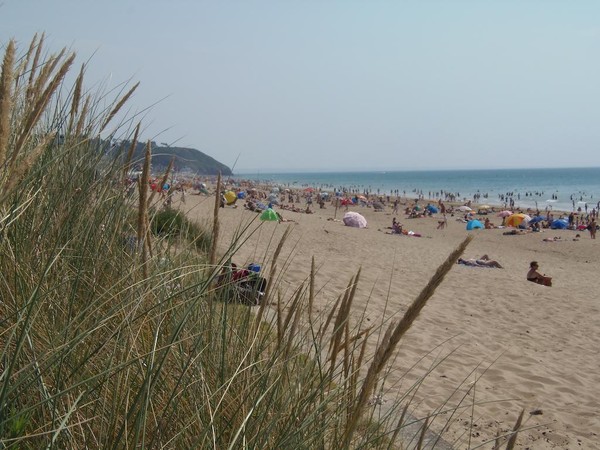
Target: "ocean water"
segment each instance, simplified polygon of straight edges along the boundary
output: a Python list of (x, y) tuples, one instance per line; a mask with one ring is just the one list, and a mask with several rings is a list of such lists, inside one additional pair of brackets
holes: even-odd
[(475, 194), (481, 195), (479, 202), (499, 206), (503, 205), (502, 195), (513, 198), (516, 206), (523, 208), (537, 208), (541, 211), (548, 209), (566, 211), (577, 210), (580, 206), (584, 212), (586, 204), (590, 211), (600, 203), (600, 168), (555, 168), (547, 169), (452, 170), (426, 171), (334, 172), (304, 173), (267, 173), (238, 175), (235, 177), (276, 184), (285, 187), (305, 187), (309, 186), (331, 192), (335, 189), (362, 193), (366, 192), (383, 195), (392, 195), (397, 191), (408, 197), (417, 197), (421, 192), (425, 199), (438, 199), (441, 191), (457, 194), (457, 200), (472, 200)]

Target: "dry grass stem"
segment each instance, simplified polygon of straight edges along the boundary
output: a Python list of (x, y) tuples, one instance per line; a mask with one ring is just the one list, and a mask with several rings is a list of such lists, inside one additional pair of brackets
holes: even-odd
[(429, 417), (426, 417), (424, 422), (421, 428), (421, 431), (417, 445), (416, 449), (421, 450), (423, 447), (423, 445), (427, 429), (428, 429)]
[(100, 132), (102, 132), (118, 112), (136, 90), (140, 83), (138, 81), (121, 99), (115, 106), (111, 111), (100, 128)]
[[(40, 58), (44, 40), (45, 38), (45, 33), (42, 34), (36, 46), (36, 50), (33, 61), (31, 66), (29, 78), (27, 86), (26, 97), (28, 101), (31, 101), (33, 93), (34, 87), (34, 81), (36, 74), (38, 65)], [(33, 42), (32, 40), (32, 46), (35, 39), (35, 37)]]
[(10, 127), (10, 122), (12, 110), (13, 98), (12, 90), (14, 73), (15, 47), (14, 40), (10, 40), (6, 49), (2, 65), (2, 71), (0, 77), (0, 168), (3, 164), (6, 157), (11, 130)]
[(50, 57), (48, 61), (42, 65), (42, 68), (37, 78), (34, 83), (34, 88), (33, 86), (30, 102), (35, 103), (43, 90), (43, 88), (47, 83), (58, 64), (62, 59), (66, 51), (67, 50), (63, 48), (58, 55)]
[(91, 96), (87, 95), (85, 102), (78, 120), (74, 135), (77, 136), (81, 136), (83, 133), (88, 113), (91, 103)]
[(518, 418), (513, 428), (512, 433), (507, 443), (506, 450), (513, 450), (516, 443), (518, 433), (521, 426), (524, 414), (524, 409), (523, 409), (518, 417)]
[(308, 315), (309, 323), (312, 323), (312, 318), (314, 301), (315, 289), (315, 259), (313, 255), (311, 262), (310, 280), (309, 287)]
[(20, 150), (28, 138), (34, 127), (44, 111), (54, 93), (62, 81), (69, 69), (76, 55), (71, 54), (61, 66), (59, 70), (46, 88), (41, 96), (37, 100), (34, 106), (23, 124), (21, 133), (15, 145), (10, 164), (13, 165)]
[(3, 190), (5, 195), (8, 195), (22, 180), (42, 154), (49, 144), (56, 137), (56, 132), (53, 132), (45, 137), (16, 167), (12, 172), (7, 174), (8, 176), (5, 186)]
[(213, 217), (212, 238), (211, 247), (209, 255), (209, 265), (212, 269), (216, 264), (217, 246), (219, 235), (219, 211), (221, 199), (221, 173), (219, 172), (217, 179)]
[(168, 166), (162, 178), (160, 183), (157, 188), (157, 189), (152, 192), (148, 201), (148, 206), (152, 205), (153, 200), (157, 192), (161, 191), (162, 193), (163, 186), (165, 186), (171, 171), (173, 167), (175, 158), (173, 157), (170, 161)]
[(85, 64), (82, 64), (80, 71), (76, 80), (71, 104), (71, 108), (69, 118), (69, 124), (67, 128), (69, 134), (73, 128), (77, 115), (81, 101), (83, 81), (84, 76)]
[(437, 288), (462, 254), (473, 237), (469, 236), (451, 253), (443, 264), (439, 266), (435, 273), (407, 310), (402, 319), (396, 324), (392, 323), (387, 329), (383, 339), (376, 351), (375, 356), (369, 368), (351, 418), (347, 426), (344, 442), (347, 446), (351, 440), (360, 416), (366, 404), (378, 377), (393, 353), (402, 336), (407, 332)]
[(262, 320), (263, 314), (266, 307), (269, 302), (270, 297), (275, 281), (275, 276), (277, 268), (276, 264), (284, 244), (289, 236), (291, 232), (291, 227), (288, 226), (284, 232), (277, 246), (273, 256), (271, 260), (271, 266), (268, 277), (264, 295), (263, 300), (259, 306), (259, 310), (256, 316), (256, 320), (257, 326)]
[(147, 230), (146, 226), (148, 222), (148, 182), (150, 174), (151, 160), (151, 142), (148, 140), (145, 151), (145, 157), (139, 184), (139, 201), (138, 212), (137, 231), (138, 247), (141, 251), (141, 261), (144, 279), (148, 279), (147, 254), (147, 246), (145, 242), (147, 239)]
[(141, 125), (141, 122), (138, 122), (137, 126), (136, 126), (131, 144), (127, 154), (125, 162), (123, 168), (123, 180), (126, 180), (131, 166), (131, 162), (133, 158), (134, 153), (137, 146), (138, 138)]

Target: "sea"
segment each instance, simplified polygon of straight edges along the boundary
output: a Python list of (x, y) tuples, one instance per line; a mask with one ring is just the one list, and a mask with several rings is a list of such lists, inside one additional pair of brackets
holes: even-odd
[(600, 206), (600, 167), (588, 168), (503, 169), (473, 170), (395, 171), (333, 172), (271, 173), (237, 174), (235, 178), (250, 180), (261, 183), (269, 183), (280, 187), (299, 188), (311, 187), (332, 193), (341, 191), (395, 196), (397, 194), (410, 198), (439, 199), (443, 193), (453, 193), (458, 201), (477, 200), (477, 203), (503, 207), (512, 197), (515, 207), (537, 209), (544, 211), (551, 210), (564, 211), (591, 210)]

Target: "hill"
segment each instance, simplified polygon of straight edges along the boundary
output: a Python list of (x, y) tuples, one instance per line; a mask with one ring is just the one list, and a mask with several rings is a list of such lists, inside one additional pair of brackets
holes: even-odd
[[(192, 148), (159, 145), (155, 142), (151, 142), (152, 148), (152, 163), (153, 169), (158, 170), (162, 168), (167, 167), (171, 159), (175, 156), (175, 162), (174, 169), (178, 171), (186, 171), (206, 175), (216, 175), (220, 171), (222, 175), (233, 175), (232, 171), (229, 167), (200, 151), (196, 149)], [(143, 160), (146, 144), (142, 142), (138, 142), (134, 154), (134, 161), (138, 161)], [(131, 144), (126, 141), (122, 143), (125, 149)]]

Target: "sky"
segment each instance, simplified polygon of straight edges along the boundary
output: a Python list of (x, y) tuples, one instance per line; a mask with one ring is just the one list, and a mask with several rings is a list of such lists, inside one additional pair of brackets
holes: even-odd
[(595, 0), (564, 1), (552, 0), (355, 1), (311, 0), (298, 1), (104, 0), (0, 0), (0, 51), (14, 37), (23, 53), (36, 32), (46, 32), (46, 48), (54, 52), (66, 46), (76, 52), (78, 63), (89, 62), (86, 74), (87, 86), (108, 89), (139, 81), (140, 86), (129, 103), (130, 113), (144, 114), (144, 139), (199, 149), (240, 173), (300, 171), (405, 170), (600, 166), (600, 2)]

